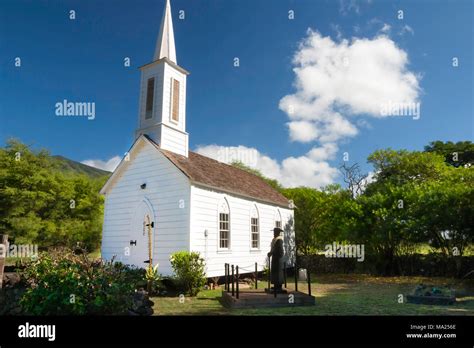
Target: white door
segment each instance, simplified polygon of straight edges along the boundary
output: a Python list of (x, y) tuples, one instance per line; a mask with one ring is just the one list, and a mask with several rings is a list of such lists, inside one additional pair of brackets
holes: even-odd
[[(135, 212), (131, 226), (129, 246), (130, 244), (130, 254), (128, 262), (129, 264), (137, 266), (141, 268), (146, 268), (149, 264), (149, 247), (153, 248), (152, 244), (154, 233), (154, 216), (151, 205), (148, 201), (142, 201)], [(151, 239), (149, 239), (149, 234), (151, 231)], [(151, 230), (149, 231), (149, 223), (150, 225)]]

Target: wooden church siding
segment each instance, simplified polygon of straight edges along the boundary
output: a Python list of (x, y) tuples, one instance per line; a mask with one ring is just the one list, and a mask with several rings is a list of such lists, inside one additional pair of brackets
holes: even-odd
[[(290, 210), (272, 205), (251, 201), (234, 195), (211, 190), (193, 185), (191, 189), (191, 228), (190, 232), (191, 240), (190, 246), (191, 250), (200, 252), (206, 260), (207, 272), (208, 277), (224, 275), (224, 263), (238, 264), (241, 269), (241, 273), (254, 271), (254, 262), (257, 262), (259, 271), (263, 269), (273, 234), (272, 230), (275, 226), (274, 216), (279, 207), (281, 213), (283, 225), (291, 218), (293, 214)], [(227, 200), (230, 210), (230, 250), (219, 249), (219, 214), (218, 207), (223, 198)], [(255, 204), (259, 212), (260, 236), (260, 250), (251, 249), (251, 237), (250, 222), (251, 210)], [(205, 230), (209, 231), (207, 237), (203, 234)]]
[(186, 153), (182, 150), (187, 148), (187, 138), (185, 134), (179, 133), (174, 130), (164, 126), (162, 134), (162, 142), (166, 143), (168, 150), (175, 152), (182, 155), (186, 155)]
[[(144, 198), (148, 199), (153, 207), (155, 217), (154, 240), (154, 263), (160, 263), (159, 272), (166, 275), (171, 274), (169, 259), (170, 254), (178, 250), (189, 250), (189, 198), (190, 192), (188, 179), (167, 159), (149, 143), (142, 142), (138, 146), (120, 177), (108, 191), (106, 198), (102, 252), (103, 258), (110, 259), (113, 255), (117, 255), (116, 259), (125, 263), (129, 263), (129, 257), (125, 256), (124, 248), (129, 246), (134, 208), (138, 206)], [(146, 189), (142, 190), (139, 185), (147, 183)]]

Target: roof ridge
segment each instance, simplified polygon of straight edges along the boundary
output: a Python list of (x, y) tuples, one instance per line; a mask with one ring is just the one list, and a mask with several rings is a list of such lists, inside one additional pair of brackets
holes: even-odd
[(250, 172), (243, 169), (227, 163), (216, 160), (208, 156), (203, 155), (193, 151), (189, 150), (189, 152), (194, 153), (192, 154), (200, 156), (217, 163), (221, 165), (224, 165), (229, 167), (235, 170), (238, 170), (248, 175), (250, 175), (258, 178), (270, 187), (281, 194), (281, 193), (266, 182), (266, 180), (262, 177), (256, 174)]
[(246, 170), (227, 163), (221, 162), (210, 157), (200, 154), (196, 152), (188, 150), (191, 152), (195, 155), (196, 155), (200, 156), (217, 163), (221, 165), (228, 166), (228, 167), (246, 174), (247, 175), (257, 178), (266, 185), (280, 195), (286, 199), (289, 199), (285, 196), (278, 190), (269, 184), (265, 179), (265, 178), (259, 175), (250, 172)]

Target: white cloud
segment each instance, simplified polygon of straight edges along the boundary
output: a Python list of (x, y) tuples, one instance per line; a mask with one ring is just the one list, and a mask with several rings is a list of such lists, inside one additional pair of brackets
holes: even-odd
[(376, 180), (375, 175), (376, 174), (372, 171), (370, 171), (367, 173), (367, 177), (363, 180), (361, 187), (362, 192), (364, 192), (368, 185)]
[(308, 29), (308, 36), (304, 39), (294, 57), (294, 65), (296, 93), (285, 96), (280, 101), (280, 109), (287, 113), (290, 119), (290, 135), (292, 139), (309, 139), (308, 134), (298, 124), (293, 128), (292, 123), (302, 121), (313, 124), (312, 139), (322, 142), (335, 141), (357, 135), (357, 129), (350, 119), (351, 115), (361, 115), (382, 118), (381, 107), (389, 103), (411, 103), (418, 102), (420, 89), (419, 84), (420, 76), (408, 70), (408, 54), (398, 47), (389, 37), (382, 35), (372, 39), (364, 38), (354, 38), (350, 41), (346, 39), (336, 43), (329, 37), (323, 37), (317, 32)]
[(339, 40), (341, 40), (343, 36), (341, 29), (339, 25), (336, 25), (332, 23), (331, 22), (330, 26), (333, 31), (335, 31), (336, 35), (336, 39)]
[(339, 12), (344, 15), (346, 15), (350, 12), (353, 11), (358, 14), (360, 13), (360, 7), (356, 0), (339, 0)]
[(311, 150), (308, 152), (308, 156), (312, 159), (316, 161), (320, 161), (334, 159), (335, 156), (338, 150), (338, 146), (336, 144), (332, 143), (327, 143), (320, 147), (315, 147)]
[(360, 14), (360, 5), (365, 3), (367, 4), (371, 4), (372, 0), (364, 0), (366, 1), (360, 0), (339, 0), (339, 11), (342, 15), (346, 15), (350, 13), (352, 11), (356, 13), (356, 14)]
[(295, 121), (287, 124), (289, 128), (290, 138), (292, 141), (309, 142), (314, 141), (318, 136), (318, 132), (314, 124), (306, 121)]
[[(325, 160), (333, 157), (337, 151), (337, 145), (328, 143), (322, 148), (314, 148), (305, 155), (297, 157), (289, 157), (280, 162), (261, 153), (256, 149), (243, 146), (230, 147), (213, 145), (198, 146), (195, 151), (206, 156), (228, 164), (237, 159), (241, 159), (244, 163), (253, 168), (258, 169), (261, 173), (267, 177), (278, 180), (283, 186), (288, 187), (302, 186), (321, 187), (333, 183), (338, 174), (338, 170), (330, 166)], [(249, 161), (245, 162), (245, 158), (250, 159)]]
[(414, 35), (414, 31), (413, 28), (406, 24), (401, 28), (400, 32), (399, 30), (399, 35), (403, 35), (407, 33), (411, 33), (409, 34)]
[(115, 156), (106, 161), (100, 160), (85, 160), (80, 163), (82, 163), (89, 166), (108, 171), (113, 172), (120, 162), (121, 161), (121, 157), (117, 156)]
[(389, 24), (385, 23), (384, 23), (382, 28), (380, 30), (381, 34), (382, 33), (388, 34), (390, 32), (391, 28), (391, 26)]

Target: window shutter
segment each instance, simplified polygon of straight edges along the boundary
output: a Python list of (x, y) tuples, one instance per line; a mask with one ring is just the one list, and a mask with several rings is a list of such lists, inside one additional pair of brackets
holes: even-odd
[(172, 110), (171, 117), (173, 121), (178, 122), (179, 122), (179, 98), (180, 84), (178, 80), (174, 79), (172, 79)]

